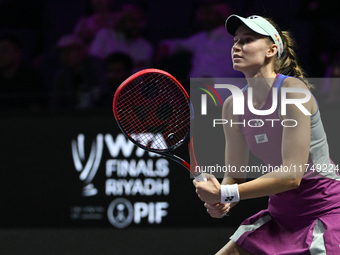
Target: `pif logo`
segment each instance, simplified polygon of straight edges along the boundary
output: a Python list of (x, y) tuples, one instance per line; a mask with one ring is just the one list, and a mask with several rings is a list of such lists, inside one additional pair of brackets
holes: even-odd
[(143, 202), (136, 202), (133, 204), (128, 200), (124, 198), (117, 198), (109, 204), (107, 211), (107, 216), (110, 223), (114, 226), (118, 228), (124, 228), (128, 226), (133, 222), (136, 224), (140, 224), (144, 221), (146, 221), (150, 224), (158, 224), (162, 223), (164, 217), (168, 215), (167, 209), (169, 206), (168, 202), (151, 202), (147, 203)]
[[(297, 106), (301, 110), (303, 114), (308, 115), (312, 115), (302, 104), (309, 101), (311, 97), (311, 93), (308, 89), (298, 88), (281, 88), (281, 95), (280, 99), (281, 105), (281, 115), (286, 115), (287, 112), (286, 109), (287, 104), (293, 104)], [(233, 97), (233, 115), (244, 115), (244, 109), (245, 101), (243, 91), (238, 87), (234, 85), (228, 84), (215, 84), (214, 87), (220, 89), (229, 89)], [(272, 105), (270, 109), (264, 110), (255, 109), (252, 102), (253, 94), (253, 89), (250, 87), (248, 87), (247, 92), (247, 105), (251, 113), (257, 115), (264, 116), (272, 114), (277, 108), (278, 102), (278, 90), (275, 86), (272, 90)], [(206, 95), (202, 94), (201, 97), (201, 115), (207, 115), (207, 108)], [(287, 93), (300, 93), (305, 95), (305, 98), (295, 99), (291, 99), (287, 98)], [(216, 90), (214, 90), (216, 94)]]

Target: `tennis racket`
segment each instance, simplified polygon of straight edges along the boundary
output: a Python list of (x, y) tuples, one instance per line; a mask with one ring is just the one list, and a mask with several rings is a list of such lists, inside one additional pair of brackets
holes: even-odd
[(120, 85), (115, 93), (113, 101), (113, 110), (114, 116), (120, 128), (127, 138), (142, 149), (159, 154), (173, 160), (181, 165), (191, 172), (197, 181), (207, 181), (205, 174), (195, 170), (196, 163), (193, 151), (193, 139), (189, 143), (189, 153), (192, 165), (173, 153), (177, 148), (186, 142), (189, 136), (191, 118), (193, 118), (192, 109), (188, 94), (180, 83), (171, 75), (164, 71), (156, 69), (144, 69), (134, 74), (128, 78)]

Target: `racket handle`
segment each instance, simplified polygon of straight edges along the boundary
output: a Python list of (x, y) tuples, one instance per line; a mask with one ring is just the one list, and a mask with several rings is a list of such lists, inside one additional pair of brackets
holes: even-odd
[(201, 181), (206, 182), (207, 180), (207, 179), (204, 173), (198, 173), (198, 174), (194, 176), (196, 180), (196, 181), (201, 182)]

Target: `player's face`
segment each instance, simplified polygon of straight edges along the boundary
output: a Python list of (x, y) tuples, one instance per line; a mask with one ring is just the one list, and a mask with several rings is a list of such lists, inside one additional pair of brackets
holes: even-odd
[(269, 49), (269, 46), (267, 41), (266, 36), (261, 35), (256, 33), (243, 24), (236, 31), (234, 38), (234, 45), (232, 48), (231, 52), (233, 64), (233, 68), (238, 71), (249, 72), (257, 70), (265, 64), (266, 59), (266, 55)]

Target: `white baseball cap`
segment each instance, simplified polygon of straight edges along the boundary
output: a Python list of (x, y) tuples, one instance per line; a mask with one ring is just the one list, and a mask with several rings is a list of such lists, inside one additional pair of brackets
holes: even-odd
[(247, 18), (244, 18), (240, 16), (236, 15), (230, 15), (226, 21), (225, 25), (227, 30), (231, 35), (235, 35), (235, 33), (238, 27), (243, 24), (245, 25), (253, 31), (259, 34), (263, 35), (270, 36), (274, 42), (278, 47), (278, 57), (282, 56), (283, 50), (283, 42), (278, 32), (271, 23), (262, 17), (260, 16), (254, 15)]

